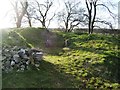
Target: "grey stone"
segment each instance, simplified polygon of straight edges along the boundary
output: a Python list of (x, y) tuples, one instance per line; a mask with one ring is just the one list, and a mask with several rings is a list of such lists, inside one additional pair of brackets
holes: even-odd
[(11, 63), (8, 59), (4, 64), (5, 69), (6, 68), (10, 68), (11, 64)]
[(25, 48), (21, 47), (23, 48), (16, 46), (13, 47), (5, 46), (2, 48), (2, 57), (3, 55), (2, 62), (2, 70), (6, 72), (7, 73), (12, 71), (15, 70), (18, 72), (21, 71), (23, 72), (25, 69), (30, 70), (31, 68), (29, 67), (31, 63), (30, 57), (32, 57), (34, 60), (34, 62), (37, 69), (40, 65), (40, 61), (41, 61), (43, 56), (43, 52), (41, 50), (35, 49)]
[(41, 66), (39, 64), (35, 64), (36, 68), (37, 67)]
[(16, 54), (14, 55), (13, 56), (13, 61), (14, 59), (17, 64), (19, 61), (19, 56), (20, 55)]
[(11, 66), (14, 66), (15, 65), (15, 61), (12, 60), (11, 62)]
[(29, 59), (27, 62), (26, 60), (26, 64), (29, 65), (30, 63)]

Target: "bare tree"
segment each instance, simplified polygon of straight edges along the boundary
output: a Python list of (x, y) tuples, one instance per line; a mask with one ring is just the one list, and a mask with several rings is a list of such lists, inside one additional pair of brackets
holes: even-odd
[(93, 31), (96, 15), (97, 5), (98, 0), (86, 0), (86, 5), (88, 12), (88, 24), (89, 34), (94, 32)]
[[(36, 11), (36, 12), (33, 18), (36, 20), (40, 21), (40, 23), (41, 23), (43, 28), (48, 28), (49, 25), (52, 19), (54, 18), (55, 14), (54, 12), (53, 16), (50, 16), (52, 17), (48, 19), (48, 15), (51, 8), (53, 4), (53, 1), (46, 0), (45, 3), (42, 4), (37, 1), (36, 0), (37, 7), (37, 9), (35, 5)], [(48, 25), (46, 25), (46, 23), (48, 20)]]
[(116, 18), (114, 16), (114, 13), (112, 13), (108, 6), (104, 5), (106, 4), (98, 3), (99, 0), (85, 0), (88, 13), (88, 15), (86, 15), (88, 18), (88, 22), (89, 34), (93, 33), (93, 28), (97, 26), (94, 25), (95, 22), (103, 23), (106, 24), (110, 26), (110, 28), (112, 28), (112, 24), (109, 22), (102, 20), (96, 19), (96, 14), (98, 5), (99, 6), (101, 6), (107, 9), (111, 17), (112, 15), (112, 18)]
[(17, 0), (13, 2), (12, 0), (11, 3), (14, 9), (15, 15), (16, 15), (15, 18), (17, 28), (21, 27), (21, 24), (23, 16), (26, 14), (26, 9), (27, 11), (28, 4), (26, 0), (22, 1)]
[(84, 12), (84, 9), (83, 9), (79, 7), (80, 3), (81, 2), (74, 3), (69, 1), (64, 3), (65, 5), (65, 9), (64, 9), (60, 12), (58, 14), (58, 21), (60, 21), (60, 23), (64, 23), (65, 32), (69, 32), (73, 30), (73, 28), (78, 26), (79, 25), (82, 20), (83, 22), (83, 16), (82, 16)]
[(32, 27), (32, 24), (30, 16), (28, 12), (27, 13), (28, 18), (27, 16), (28, 20), (29, 27)]
[(36, 11), (35, 10), (35, 6), (34, 1), (28, 1), (28, 7), (26, 12), (26, 16), (25, 16), (27, 19), (27, 21), (29, 25), (29, 27), (32, 27), (32, 22), (33, 24), (32, 20), (33, 22), (33, 17)]

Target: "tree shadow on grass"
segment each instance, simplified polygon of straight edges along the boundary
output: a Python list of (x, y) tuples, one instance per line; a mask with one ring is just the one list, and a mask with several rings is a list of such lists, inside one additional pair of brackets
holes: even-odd
[(93, 73), (97, 75), (95, 76), (99, 76), (114, 83), (119, 83), (120, 85), (120, 76), (119, 78), (120, 74), (120, 57), (115, 56), (110, 54), (107, 54), (103, 63), (98, 63), (93, 65), (93, 69), (96, 68), (99, 70), (95, 71), (97, 70), (93, 70)]
[(32, 70), (28, 70), (23, 72), (15, 72), (7, 73), (3, 73), (2, 82), (3, 89), (4, 88), (72, 88), (76, 87), (75, 84), (74, 77), (70, 76), (70, 75), (60, 71), (56, 65), (54, 65), (51, 63), (43, 60), (42, 62), (41, 60), (40, 66), (38, 71), (35, 67), (32, 66)]
[[(116, 51), (117, 52), (106, 50), (108, 49), (100, 48), (90, 48), (80, 47), (82, 48), (77, 48), (74, 50), (80, 50), (90, 52), (95, 54), (104, 55), (102, 58), (105, 60), (101, 63), (98, 63), (100, 62), (91, 65), (92, 67), (91, 66), (92, 71), (89, 71), (93, 74), (91, 75), (95, 77), (100, 77), (106, 80), (110, 80), (108, 81), (115, 83), (120, 83), (120, 76), (119, 78), (120, 74), (120, 58), (119, 54), (120, 56), (120, 52)], [(91, 61), (92, 57), (86, 62), (88, 63), (90, 59)]]
[[(88, 72), (91, 72), (91, 75), (89, 76), (94, 77), (100, 77), (104, 79), (105, 80), (107, 80), (113, 83), (119, 83), (120, 85), (120, 76), (119, 78), (120, 74), (120, 52), (117, 50), (116, 52), (115, 50), (113, 51), (107, 49), (103, 47), (96, 47), (98, 48), (92, 47), (83, 47), (81, 46), (79, 47), (75, 45), (75, 46), (70, 49), (84, 51), (89, 52), (100, 55), (104, 55), (103, 56), (102, 58), (105, 60), (101, 63), (100, 64), (98, 60), (98, 62), (93, 64), (89, 63), (91, 67), (90, 68), (92, 69)], [(92, 56), (91, 58), (85, 58), (87, 64), (91, 59), (92, 61)], [(112, 42), (115, 43), (113, 44), (119, 45), (119, 43)], [(94, 59), (94, 56), (93, 57)]]

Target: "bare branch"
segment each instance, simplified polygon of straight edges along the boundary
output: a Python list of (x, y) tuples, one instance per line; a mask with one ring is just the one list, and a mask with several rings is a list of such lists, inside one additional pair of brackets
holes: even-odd
[(69, 1), (64, 3), (65, 5), (65, 9), (64, 9), (60, 12), (58, 16), (60, 22), (60, 19), (64, 24), (65, 31), (68, 32), (72, 31), (74, 27), (76, 27), (80, 24), (80, 20), (78, 19), (84, 19), (79, 17), (82, 13), (83, 15), (83, 11), (84, 10), (80, 11), (80, 7), (78, 7), (80, 3), (81, 2), (74, 3), (73, 5), (73, 3)]
[(94, 21), (97, 22), (108, 25), (112, 30), (113, 28), (113, 27), (111, 23), (103, 20), (98, 20)]
[[(14, 1), (13, 3), (10, 1), (14, 9), (14, 11), (16, 15), (15, 19), (16, 17), (16, 24), (17, 28), (21, 27), (21, 22), (23, 17), (26, 13), (26, 12), (28, 5), (27, 1), (25, 2), (26, 1), (19, 2), (21, 1)], [(21, 9), (20, 7), (21, 5)], [(19, 3), (21, 4), (18, 4)]]
[(47, 28), (49, 27), (51, 20), (53, 20), (53, 18), (54, 18), (56, 14), (54, 12), (54, 14), (49, 20)]
[[(46, 27), (46, 23), (48, 18), (48, 13), (50, 10), (53, 4), (53, 2), (52, 1), (48, 1), (48, 0), (44, 3), (42, 4), (36, 0), (37, 6), (38, 7), (34, 7), (39, 9), (36, 9), (36, 12), (33, 18), (39, 21), (40, 21), (40, 22), (42, 25), (42, 27), (46, 28), (48, 27), (50, 23), (50, 21), (54, 18), (52, 17), (48, 20), (48, 24), (47, 27)], [(35, 15), (36, 15), (36, 16), (35, 17)]]
[(102, 6), (106, 8), (110, 14), (110, 15), (114, 20), (115, 18), (114, 13), (112, 13), (112, 12), (106, 5), (102, 4), (98, 4), (95, 6)]

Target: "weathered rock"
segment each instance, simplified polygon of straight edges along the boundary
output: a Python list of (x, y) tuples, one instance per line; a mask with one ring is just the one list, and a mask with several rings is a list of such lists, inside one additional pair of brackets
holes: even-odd
[(14, 66), (15, 65), (15, 61), (12, 60), (11, 62), (11, 66)]
[(13, 60), (15, 60), (15, 63), (19, 63), (20, 61), (19, 55), (18, 54), (14, 54), (16, 55), (13, 55)]
[(2, 70), (6, 72), (11, 72), (9, 71), (16, 70), (17, 72), (19, 71), (23, 71), (27, 69), (30, 69), (29, 66), (32, 62), (31, 63), (31, 59), (33, 59), (34, 64), (36, 67), (37, 68), (39, 67), (40, 61), (41, 61), (43, 56), (43, 52), (40, 50), (36, 49), (22, 48), (21, 48), (17, 46), (12, 47), (4, 46), (3, 45), (2, 52), (2, 57), (3, 55), (2, 62)]
[(30, 60), (28, 60), (27, 62), (26, 60), (26, 65), (29, 65), (30, 64)]

